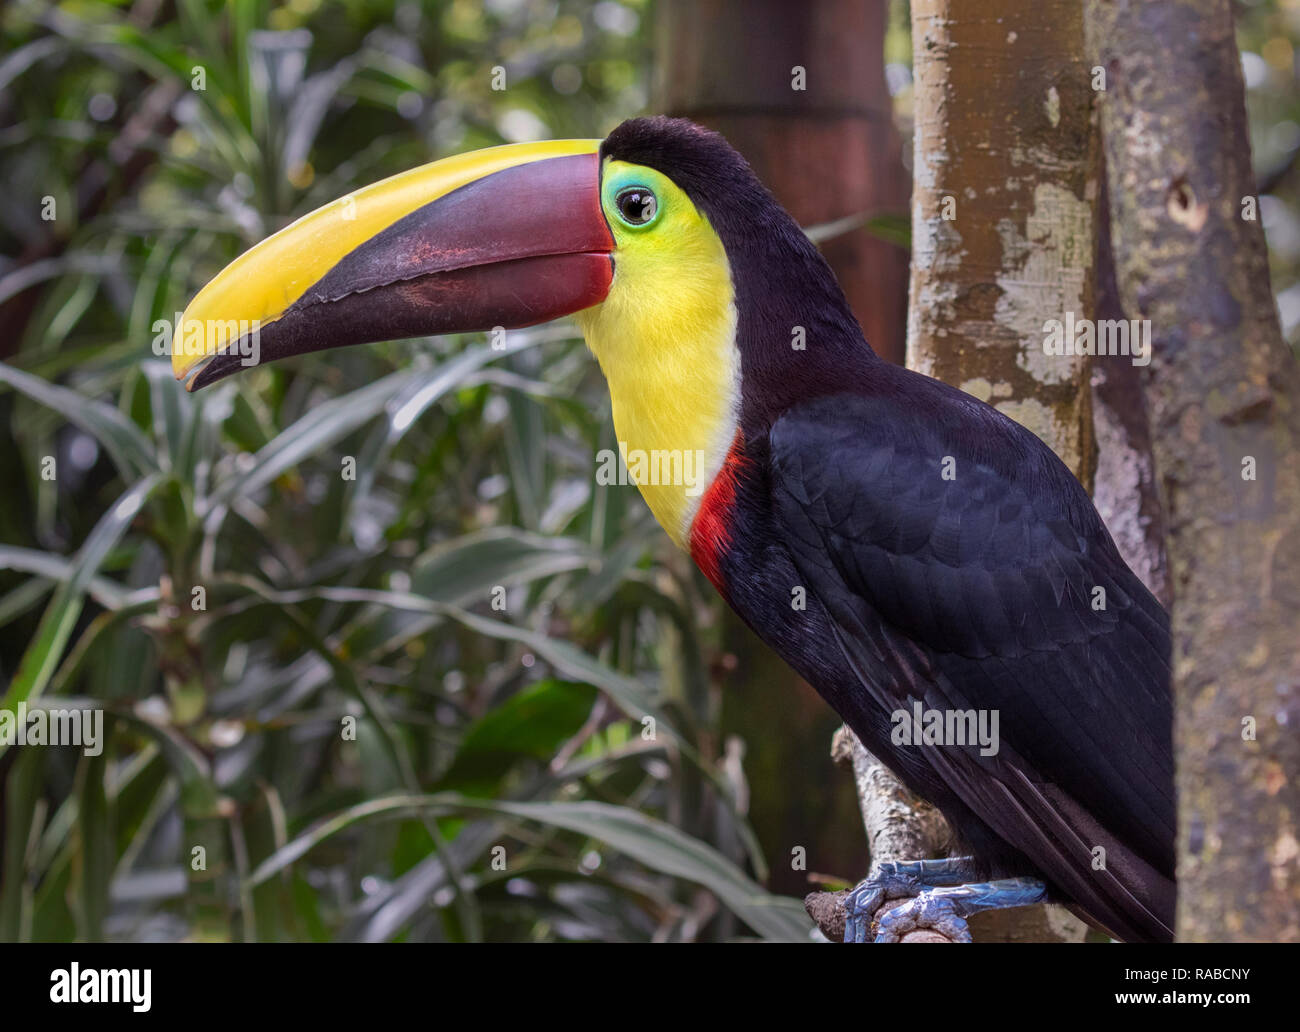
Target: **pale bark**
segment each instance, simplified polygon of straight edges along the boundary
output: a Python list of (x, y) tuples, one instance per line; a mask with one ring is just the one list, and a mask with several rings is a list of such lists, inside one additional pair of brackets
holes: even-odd
[(1032, 6), (1004, 1), (970, 6), (953, 0), (916, 0), (912, 3), (915, 101), (913, 249), (908, 348), (908, 365), (979, 396), (1041, 436), (1090, 488), (1095, 465), (1086, 359), (1046, 356), (1043, 348), (1045, 320), (1091, 317), (1096, 177), (1091, 90), (1080, 44), (1082, 27), (1078, 3), (1050, 0)]
[(903, 786), (876, 757), (869, 753), (849, 728), (843, 726), (832, 743), (832, 759), (853, 771), (873, 868), (885, 862), (943, 857), (951, 839), (951, 831), (942, 816), (932, 805), (916, 796)]
[(1279, 333), (1260, 223), (1246, 218), (1254, 190), (1242, 80), (1228, 0), (1140, 3), (1087, 0), (1089, 62), (1105, 71), (1106, 83), (1099, 99), (1111, 200), (1111, 224), (1118, 283), (1124, 309), (1151, 322), (1153, 353), (1146, 393), (1166, 515), (1172, 607), (1179, 836), (1177, 937), (1182, 940), (1300, 940), (1300, 654), (1297, 615), (1300, 593), (1300, 371)]
[[(952, 833), (938, 810), (906, 789), (845, 726), (835, 737), (831, 754), (838, 764), (851, 768), (857, 787), (874, 870), (887, 861), (924, 859), (947, 855)], [(1062, 907), (1045, 906), (974, 915), (969, 922), (973, 939), (978, 942), (1022, 942), (1079, 941), (1087, 931), (1081, 922)], [(845, 924), (845, 892), (812, 893), (805, 898), (805, 907), (828, 940), (842, 941)], [(904, 935), (902, 942), (953, 942), (935, 931), (919, 930)], [(888, 901), (876, 913), (880, 914), (906, 901)]]
[[(1081, 49), (1082, 25), (1080, 6), (1069, 0), (1045, 0), (1031, 6), (1004, 0), (976, 5), (950, 0), (912, 0), (914, 119), (913, 251), (907, 356), (909, 366), (982, 398), (1044, 439), (1090, 490), (1096, 466), (1088, 360), (1044, 353), (1045, 322), (1094, 316), (1094, 257), (1098, 170), (1088, 69)], [(1035, 907), (981, 916), (971, 927), (976, 939), (1078, 941), (1085, 926), (1059, 908)]]
[[(832, 746), (832, 757), (837, 764), (852, 771), (860, 805), (873, 871), (886, 862), (944, 857), (952, 832), (941, 814), (930, 804), (911, 793), (876, 757), (869, 753), (850, 729), (845, 725), (836, 733)], [(827, 938), (837, 942), (842, 942), (846, 920), (844, 904), (847, 891), (812, 893), (805, 898), (805, 908)], [(903, 942), (950, 942), (946, 937), (929, 931), (917, 931), (904, 936)], [(881, 907), (882, 911), (903, 902), (898, 900)]]
[[(1126, 563), (1167, 609), (1170, 603), (1165, 545), (1165, 520), (1159, 493), (1141, 369), (1130, 361), (1092, 362), (1092, 410), (1098, 457), (1093, 500)], [(1097, 212), (1096, 285), (1096, 319), (1101, 320), (1128, 320), (1118, 294), (1110, 237), (1108, 197), (1103, 173)]]

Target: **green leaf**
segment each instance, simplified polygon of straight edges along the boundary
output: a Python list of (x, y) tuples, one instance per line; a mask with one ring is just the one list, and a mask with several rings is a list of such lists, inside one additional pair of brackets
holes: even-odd
[[(667, 735), (684, 754), (694, 756), (694, 750), (653, 700), (653, 694), (634, 679), (622, 674), (568, 642), (501, 620), (488, 619), (460, 608), (408, 593), (351, 588), (321, 587), (289, 591), (277, 591), (250, 577), (216, 578), (215, 583), (232, 585), (255, 592), (263, 601), (284, 606), (295, 606), (312, 599), (340, 602), (371, 603), (400, 610), (447, 617), (478, 633), (493, 638), (518, 642), (548, 662), (565, 677), (594, 685), (604, 691), (627, 714), (637, 720), (647, 717), (654, 718), (656, 735)], [(326, 648), (322, 654), (331, 663), (339, 662)]]
[(388, 463), (392, 450), (417, 423), (422, 415), (449, 392), (478, 381), (476, 376), (483, 367), (506, 356), (516, 354), (545, 341), (561, 339), (571, 335), (570, 331), (549, 327), (539, 330), (518, 331), (507, 336), (506, 346), (498, 349), (481, 347), (469, 349), (449, 359), (437, 368), (413, 378), (387, 403), (388, 419), (386, 429), (369, 440), (358, 458), (358, 476), (349, 500), (347, 522), (352, 525), (365, 499), (373, 489), (375, 474)]
[(721, 902), (765, 939), (776, 941), (808, 941), (811, 925), (799, 900), (769, 894), (718, 851), (671, 826), (627, 807), (593, 802), (509, 802), (470, 799), (450, 792), (431, 795), (391, 795), (368, 801), (322, 819), (263, 861), (248, 877), (254, 887), (307, 854), (314, 846), (339, 833), (376, 817), (431, 813), (441, 816), (459, 813), (487, 813), (512, 816), (567, 830), (596, 839), (652, 869), (709, 888)]
[(78, 768), (77, 793), (79, 800), (80, 876), (75, 904), (80, 940), (92, 942), (103, 941), (103, 928), (109, 905), (109, 886), (112, 878), (114, 850), (113, 833), (106, 788), (108, 768), (106, 750), (102, 750), (95, 756), (83, 755)]
[[(25, 652), (13, 681), (0, 702), (0, 708), (14, 709), (19, 701), (32, 701), (42, 693), (57, 665), (83, 607), (85, 594), (91, 580), (109, 552), (122, 537), (145, 501), (163, 480), (160, 474), (153, 474), (140, 481), (122, 495), (94, 527), (74, 559), (70, 578), (60, 584), (43, 615), (35, 637)], [(6, 749), (0, 745), (0, 755)]]
[[(76, 568), (75, 561), (61, 555), (15, 546), (0, 545), (0, 571), (5, 569), (32, 574), (34, 577), (58, 583), (65, 583), (74, 576)], [(107, 578), (94, 576), (86, 584), (87, 592), (97, 604), (115, 610), (127, 602), (129, 594), (119, 583)]]
[(478, 805), (493, 812), (510, 814), (588, 835), (658, 871), (702, 885), (714, 893), (724, 905), (766, 939), (774, 941), (808, 942), (812, 924), (799, 900), (770, 894), (714, 848), (689, 836), (673, 826), (630, 808), (595, 802), (496, 802)]
[(411, 583), (413, 592), (447, 604), (464, 604), (486, 600), (495, 586), (525, 583), (555, 574), (586, 568), (595, 558), (585, 543), (572, 539), (546, 537), (510, 525), (462, 535), (440, 544), (420, 555), (411, 566)]
[(465, 732), (453, 763), (440, 780), (439, 787), (477, 795), (490, 795), (508, 769), (519, 759), (527, 757), (543, 761), (550, 760), (561, 746), (581, 729), (591, 712), (597, 693), (591, 685), (552, 679), (532, 683), (503, 703), (491, 709)]
[[(38, 577), (29, 579), (12, 590), (0, 597), (0, 628), (23, 615), (39, 604), (42, 600), (53, 588), (53, 583)], [(5, 665), (0, 662), (0, 677), (4, 677)]]
[(193, 431), (198, 403), (192, 401), (165, 363), (150, 361), (142, 364), (141, 368), (149, 383), (151, 407), (155, 439), (159, 446), (158, 459), (168, 471), (175, 470), (182, 475), (192, 475), (192, 470), (185, 469), (183, 456)]
[(527, 646), (566, 677), (591, 683), (605, 691), (622, 710), (638, 722), (648, 716), (654, 718), (656, 735), (667, 735), (683, 753), (694, 754), (687, 739), (679, 733), (663, 711), (652, 700), (652, 694), (637, 681), (619, 673), (611, 667), (566, 641), (551, 638), (541, 633), (501, 621), (490, 620), (454, 607), (443, 607), (446, 614), (464, 626), (486, 636), (516, 641)]
[(256, 491), (307, 457), (312, 456), (355, 430), (396, 402), (390, 410), (389, 445), (402, 436), (421, 412), (481, 366), (532, 345), (538, 337), (522, 334), (500, 350), (484, 347), (464, 352), (435, 369), (397, 372), (349, 393), (316, 406), (261, 448), (247, 466), (226, 477), (214, 488), (210, 500), (213, 507), (229, 504), (235, 497)]
[(66, 43), (54, 36), (44, 36), (32, 42), (23, 45), (7, 55), (0, 63), (0, 90), (6, 90), (12, 81), (33, 65), (47, 57), (66, 48)]
[(5, 383), (37, 402), (54, 410), (71, 423), (92, 436), (104, 446), (124, 479), (130, 481), (157, 469), (157, 458), (145, 435), (115, 408), (71, 390), (51, 383), (0, 362), (0, 383)]
[(35, 819), (37, 805), (42, 797), (46, 759), (50, 751), (44, 748), (26, 748), (18, 754), (8, 775), (0, 784), (5, 791), (3, 857), (3, 876), (0, 880), (0, 942), (14, 942), (26, 937), (22, 933), (32, 905), (30, 887), (43, 872), (30, 872), (28, 860), (36, 853), (35, 846), (41, 831)]
[(301, 461), (334, 443), (380, 413), (390, 398), (416, 376), (409, 372), (397, 372), (342, 396), (313, 407), (303, 416), (276, 436), (255, 454), (251, 462), (229, 474), (216, 485), (209, 498), (209, 507), (213, 509), (227, 505), (237, 497), (255, 492)]
[(910, 216), (902, 213), (882, 213), (860, 212), (829, 222), (805, 228), (805, 234), (815, 243), (819, 245), (859, 229), (865, 230), (869, 235), (906, 249), (910, 248), (911, 240)]
[(129, 708), (114, 708), (112, 712), (116, 720), (155, 741), (163, 757), (179, 783), (183, 809), (190, 814), (207, 814), (215, 811), (219, 794), (208, 759), (180, 730), (169, 725), (142, 718)]

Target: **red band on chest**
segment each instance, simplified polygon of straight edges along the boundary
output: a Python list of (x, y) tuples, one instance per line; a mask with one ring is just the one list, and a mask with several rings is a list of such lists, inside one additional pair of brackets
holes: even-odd
[(721, 569), (721, 561), (731, 545), (732, 522), (739, 481), (746, 459), (743, 452), (743, 436), (739, 429), (720, 470), (701, 500), (700, 506), (692, 522), (690, 536), (690, 553), (696, 564), (720, 593), (726, 596), (727, 592)]

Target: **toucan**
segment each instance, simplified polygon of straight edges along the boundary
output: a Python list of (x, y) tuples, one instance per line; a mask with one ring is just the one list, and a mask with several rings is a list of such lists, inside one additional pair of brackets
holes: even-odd
[(681, 465), (644, 463), (637, 486), (659, 523), (746, 623), (819, 693), (908, 788), (940, 809), (962, 843), (957, 855), (880, 864), (848, 897), (845, 941), (896, 941), (923, 927), (969, 942), (966, 918), (982, 910), (1059, 900), (1114, 937), (1132, 942), (1171, 940), (1175, 895), (1175, 823), (1169, 621), (1163, 608), (1125, 563), (1081, 483), (1041, 439), (990, 405), (874, 354), (820, 251), (722, 136), (683, 119), (645, 117), (625, 121), (604, 139), (510, 144), (441, 160), (362, 189), (297, 221), (244, 253), (196, 295), (173, 344), (173, 370), (193, 391), (251, 365), (341, 346), (442, 333), (524, 327), (572, 315), (607, 378), (617, 439), (626, 453), (698, 456), (701, 482), (651, 473)]

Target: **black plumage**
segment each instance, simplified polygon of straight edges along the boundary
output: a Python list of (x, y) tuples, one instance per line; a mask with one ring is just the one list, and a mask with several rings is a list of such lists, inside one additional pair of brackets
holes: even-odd
[[(1039, 874), (1059, 897), (1123, 939), (1167, 940), (1173, 924), (1175, 819), (1167, 615), (1122, 559), (1081, 484), (1035, 435), (987, 405), (947, 385), (882, 361), (869, 349), (828, 265), (725, 140), (688, 122), (659, 118), (625, 122), (605, 142), (603, 154), (656, 168), (674, 180), (707, 216), (728, 252), (736, 298), (742, 382), (734, 499), (728, 509), (720, 588), (743, 619), (821, 693), (861, 738), (910, 788), (939, 806), (990, 877)], [(998, 710), (1001, 749), (983, 757), (978, 747), (892, 745), (890, 713), (909, 709), (915, 699), (936, 710)], [(794, 586), (807, 588), (807, 609), (790, 605)], [(791, 348), (792, 329), (805, 328), (806, 350)]]

